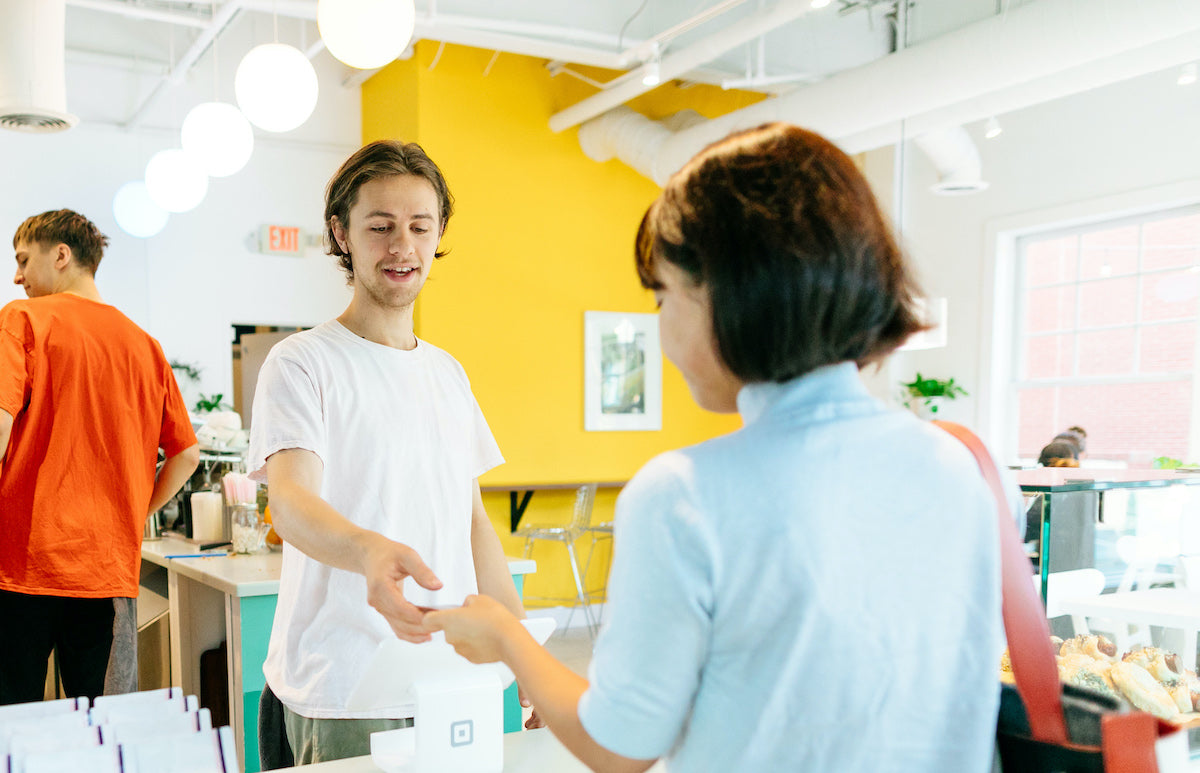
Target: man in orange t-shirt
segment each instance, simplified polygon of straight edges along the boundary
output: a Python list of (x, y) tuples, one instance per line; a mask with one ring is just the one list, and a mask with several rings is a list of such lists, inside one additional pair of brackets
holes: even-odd
[[(121, 692), (136, 689), (136, 647), (114, 646), (114, 622), (120, 639), (136, 616), (142, 534), (146, 519), (180, 489), (198, 465), (199, 448), (181, 394), (159, 344), (114, 307), (104, 304), (93, 279), (108, 239), (86, 218), (67, 209), (29, 217), (15, 233), (16, 284), (23, 285), (29, 299), (13, 301), (0, 309), (0, 622), (0, 704), (41, 700), (48, 656), (54, 649), (67, 695), (93, 698), (106, 692)], [(156, 473), (159, 448), (167, 459)]]

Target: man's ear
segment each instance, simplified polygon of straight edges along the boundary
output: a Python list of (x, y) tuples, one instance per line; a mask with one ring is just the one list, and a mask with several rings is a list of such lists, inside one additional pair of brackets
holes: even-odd
[(71, 263), (73, 259), (73, 253), (70, 247), (64, 243), (60, 243), (55, 246), (54, 266), (56, 270), (65, 270)]
[(349, 254), (348, 245), (346, 241), (346, 229), (337, 216), (331, 216), (330, 221), (330, 226), (336, 243), (343, 253)]

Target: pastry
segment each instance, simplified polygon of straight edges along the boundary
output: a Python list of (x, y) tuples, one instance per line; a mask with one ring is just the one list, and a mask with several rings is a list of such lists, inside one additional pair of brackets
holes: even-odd
[(1059, 654), (1064, 656), (1074, 654), (1084, 654), (1096, 659), (1116, 660), (1117, 650), (1115, 645), (1105, 637), (1097, 635), (1086, 634), (1076, 636), (1071, 639), (1064, 641), (1060, 649)]
[(1178, 679), (1182, 673), (1180, 658), (1174, 653), (1155, 647), (1142, 647), (1128, 652), (1122, 657), (1123, 661), (1137, 664), (1148, 670), (1157, 679), (1164, 682)]
[(1115, 686), (1135, 707), (1164, 719), (1172, 719), (1180, 713), (1179, 707), (1168, 691), (1144, 668), (1131, 662), (1122, 661), (1112, 665), (1110, 675)]

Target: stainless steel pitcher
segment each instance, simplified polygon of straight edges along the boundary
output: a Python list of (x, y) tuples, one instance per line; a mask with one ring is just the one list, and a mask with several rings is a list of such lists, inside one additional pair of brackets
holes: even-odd
[(159, 540), (162, 538), (161, 515), (161, 511), (155, 511), (147, 519), (144, 526), (143, 541), (149, 541)]

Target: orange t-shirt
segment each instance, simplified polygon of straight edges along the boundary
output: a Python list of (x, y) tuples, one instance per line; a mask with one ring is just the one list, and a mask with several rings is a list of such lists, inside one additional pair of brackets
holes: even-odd
[(0, 408), (15, 416), (10, 439), (0, 472), (0, 588), (18, 593), (84, 598), (137, 597), (142, 534), (155, 479), (158, 448), (170, 457), (197, 443), (173, 373), (158, 343), (114, 307), (67, 293), (10, 302), (0, 310)]

